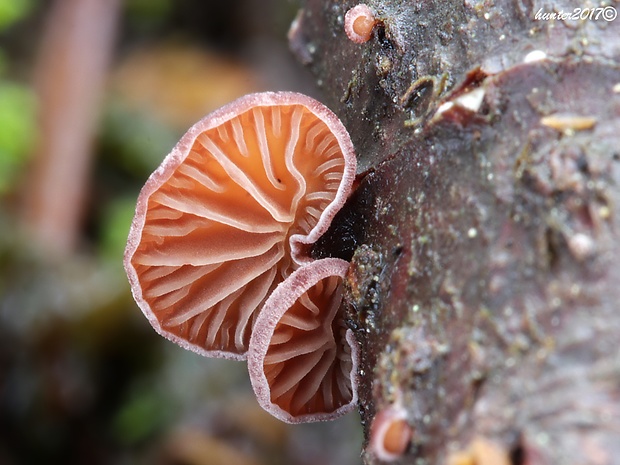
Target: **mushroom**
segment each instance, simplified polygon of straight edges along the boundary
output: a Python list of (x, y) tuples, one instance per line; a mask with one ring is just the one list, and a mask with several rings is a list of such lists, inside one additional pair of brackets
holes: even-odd
[(345, 20), (344, 27), (347, 37), (352, 41), (359, 44), (367, 42), (371, 37), (374, 27), (377, 23), (377, 20), (373, 11), (367, 4), (359, 4), (347, 11), (345, 15)]
[(290, 92), (268, 92), (245, 96), (205, 117), (189, 130), (148, 180), (140, 193), (126, 248), (124, 263), (135, 300), (156, 331), (185, 348), (203, 355), (235, 359), (245, 359), (256, 314), (271, 291), (303, 264), (310, 262), (309, 248), (325, 231), (350, 192), (356, 169), (354, 150), (346, 129), (330, 110), (310, 97)]
[(401, 458), (407, 449), (411, 440), (414, 431), (407, 421), (407, 413), (400, 403), (397, 403), (379, 411), (375, 416), (371, 424), (369, 446), (376, 457), (380, 460), (386, 462), (390, 462)]
[(251, 337), (248, 358), (248, 368), (253, 388), (260, 405), (267, 411), (281, 420), (290, 423), (330, 420), (350, 411), (357, 402), (357, 380), (358, 350), (352, 331), (346, 327), (342, 307), (343, 281), (350, 263), (337, 258), (324, 258), (302, 266), (277, 287), (266, 301), (258, 317)]

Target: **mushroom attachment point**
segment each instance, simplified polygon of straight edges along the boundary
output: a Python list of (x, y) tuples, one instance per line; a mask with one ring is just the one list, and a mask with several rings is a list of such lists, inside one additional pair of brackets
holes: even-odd
[(359, 44), (367, 42), (371, 37), (374, 27), (378, 22), (372, 9), (367, 4), (359, 4), (347, 11), (345, 15), (345, 20), (344, 27), (347, 37), (352, 41)]
[(290, 423), (295, 423), (330, 420), (350, 411), (357, 403), (357, 382), (358, 348), (351, 330), (346, 327), (342, 307), (343, 281), (349, 265), (346, 261), (335, 258), (325, 258), (302, 266), (277, 287), (265, 304), (256, 322), (250, 343), (248, 366), (251, 382), (258, 400), (263, 408), (281, 420)]
[(325, 231), (349, 195), (356, 170), (354, 150), (346, 129), (330, 110), (310, 97), (290, 92), (250, 94), (206, 116), (189, 130), (148, 180), (140, 193), (126, 248), (124, 263), (135, 300), (156, 331), (183, 347), (204, 355), (245, 360), (256, 315), (272, 290), (303, 264), (312, 261), (307, 250)]

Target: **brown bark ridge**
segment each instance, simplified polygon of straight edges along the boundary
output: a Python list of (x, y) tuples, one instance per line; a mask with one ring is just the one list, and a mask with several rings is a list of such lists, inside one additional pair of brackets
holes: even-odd
[(328, 101), (350, 132), (359, 157), (359, 187), (314, 252), (315, 256), (335, 255), (353, 260), (347, 281), (351, 324), (362, 346), (360, 412), (365, 432), (364, 462), (381, 463), (373, 446), (371, 425), (378, 412), (403, 408), (413, 437), (403, 453), (393, 463), (438, 464), (620, 464), (620, 244), (618, 240), (620, 194), (620, 19), (545, 19), (540, 13), (573, 13), (597, 7), (620, 10), (620, 3), (582, 4), (567, 1), (507, 0), (368, 0), (379, 21), (369, 42), (359, 45), (346, 39), (342, 20), (352, 1), (305, 0), (289, 35), (291, 49), (314, 74)]

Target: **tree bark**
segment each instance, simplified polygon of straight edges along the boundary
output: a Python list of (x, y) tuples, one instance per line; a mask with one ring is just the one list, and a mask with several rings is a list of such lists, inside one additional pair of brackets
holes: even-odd
[[(363, 459), (368, 464), (380, 463), (369, 442), (374, 416), (395, 405), (404, 407), (413, 438), (398, 463), (435, 464), (620, 464), (620, 240), (620, 19), (606, 21), (620, 5), (612, 1), (597, 19), (557, 19), (558, 13), (597, 12), (590, 4), (528, 0), (386, 0), (368, 1), (379, 19), (370, 41), (360, 46), (346, 39), (342, 20), (352, 1), (306, 0), (289, 36), (292, 51), (314, 73), (330, 107), (342, 118), (358, 150), (360, 186), (314, 251), (315, 256), (333, 255), (351, 259), (347, 297), (351, 305), (350, 322), (362, 346), (360, 412), (366, 438)], [(541, 14), (556, 12), (555, 20)]]
[(65, 257), (77, 249), (87, 195), (92, 158), (92, 143), (96, 132), (99, 106), (105, 84), (106, 70), (112, 54), (121, 4), (121, 0), (56, 0), (52, 5), (47, 21), (35, 77), (39, 104), (39, 134), (30, 178), (25, 188), (22, 217), (27, 230), (45, 251), (57, 257)]

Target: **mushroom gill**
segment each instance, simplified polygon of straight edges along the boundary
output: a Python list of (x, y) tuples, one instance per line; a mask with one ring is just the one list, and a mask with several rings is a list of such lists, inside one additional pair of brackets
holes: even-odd
[(333, 419), (351, 410), (357, 401), (356, 379), (358, 352), (352, 331), (345, 326), (342, 308), (343, 280), (349, 265), (346, 261), (335, 258), (325, 258), (302, 266), (277, 287), (266, 302), (256, 322), (250, 343), (248, 366), (253, 387), (259, 403), (271, 414), (286, 422), (295, 423)]
[(325, 230), (348, 196), (355, 173), (354, 151), (346, 130), (334, 114), (320, 103), (302, 94), (281, 92), (248, 95), (208, 115), (189, 130), (146, 183), (139, 196), (125, 254), (125, 266), (136, 302), (158, 332), (184, 347), (204, 355), (238, 359), (245, 358), (256, 313), (273, 289), (303, 263), (310, 261), (305, 245), (313, 243)]

